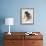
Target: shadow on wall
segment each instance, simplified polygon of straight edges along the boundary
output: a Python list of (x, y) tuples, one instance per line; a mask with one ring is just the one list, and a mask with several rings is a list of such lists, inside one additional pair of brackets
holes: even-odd
[(0, 46), (3, 46), (3, 38), (4, 40), (3, 35), (5, 33), (2, 33), (2, 26), (5, 22), (5, 17), (4, 16), (0, 16)]

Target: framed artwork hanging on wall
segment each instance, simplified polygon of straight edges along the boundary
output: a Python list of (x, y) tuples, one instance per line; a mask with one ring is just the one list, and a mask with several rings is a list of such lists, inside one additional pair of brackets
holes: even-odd
[(23, 24), (34, 24), (34, 8), (21, 8), (20, 11), (20, 23)]

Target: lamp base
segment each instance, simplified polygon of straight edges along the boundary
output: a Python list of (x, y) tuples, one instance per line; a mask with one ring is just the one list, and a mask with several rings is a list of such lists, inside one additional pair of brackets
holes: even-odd
[(8, 32), (9, 35), (12, 35), (10, 34), (12, 33)]

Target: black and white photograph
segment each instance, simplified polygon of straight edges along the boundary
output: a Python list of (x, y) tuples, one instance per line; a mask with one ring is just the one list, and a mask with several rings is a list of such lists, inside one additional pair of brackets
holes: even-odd
[(24, 24), (33, 24), (34, 22), (34, 8), (21, 8), (21, 23)]

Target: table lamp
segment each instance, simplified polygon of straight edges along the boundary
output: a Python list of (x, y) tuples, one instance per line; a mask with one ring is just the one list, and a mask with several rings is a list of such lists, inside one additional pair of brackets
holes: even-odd
[(9, 30), (8, 34), (11, 35), (10, 30), (10, 26), (13, 25), (14, 25), (14, 18), (5, 18), (5, 25), (9, 25)]

